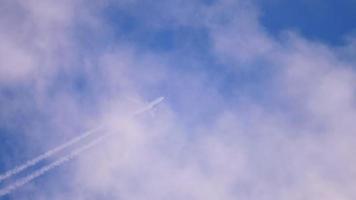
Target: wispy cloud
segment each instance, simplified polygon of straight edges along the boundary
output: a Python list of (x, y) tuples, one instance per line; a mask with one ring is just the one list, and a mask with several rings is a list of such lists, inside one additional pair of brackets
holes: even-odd
[[(7, 1), (0, 3), (10, 11), (0, 12), (1, 24), (0, 36), (0, 84), (1, 127), (8, 124), (7, 118), (17, 119), (21, 117), (14, 109), (33, 117), (25, 120), (26, 132), (20, 129), (22, 123), (16, 123), (13, 134), (24, 136), (23, 144), (31, 146), (25, 153), (26, 158), (75, 136), (78, 130), (105, 122), (115, 134), (110, 140), (105, 140), (102, 145), (88, 151), (67, 167), (68, 171), (49, 174), (46, 178), (13, 193), (12, 198), (25, 199), (28, 191), (37, 199), (261, 199), (354, 199), (355, 194), (354, 124), (355, 112), (355, 60), (352, 56), (355, 52), (353, 38), (344, 46), (335, 47), (307, 39), (291, 30), (286, 30), (279, 35), (270, 35), (260, 23), (258, 2), (216, 1), (182, 1), (145, 4), (135, 1), (120, 1), (86, 2), (78, 1), (50, 2), (27, 2)], [(154, 117), (143, 115), (132, 121), (124, 120), (127, 114), (138, 108), (127, 100), (126, 96), (133, 96), (143, 102), (161, 96), (167, 97), (165, 103), (160, 105)], [(160, 42), (170, 41), (172, 48), (166, 51), (158, 51), (150, 45), (158, 40), (155, 34), (163, 38)], [(9, 167), (23, 158), (8, 159), (8, 151), (0, 154), (0, 161)], [(195, 47), (185, 36), (195, 34), (206, 45)], [(14, 102), (6, 91), (29, 91), (25, 99), (15, 95)], [(108, 12), (119, 13), (120, 23)], [(38, 188), (37, 184), (46, 184), (47, 190)], [(4, 137), (12, 138), (9, 134), (4, 133)]]

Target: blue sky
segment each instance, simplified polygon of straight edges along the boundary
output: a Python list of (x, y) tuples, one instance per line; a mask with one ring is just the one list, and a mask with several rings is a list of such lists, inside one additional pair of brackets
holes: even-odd
[(356, 16), (354, 11), (356, 8), (355, 2), (351, 1), (334, 1), (330, 0), (324, 1), (308, 1), (302, 0), (290, 2), (277, 0), (267, 2), (265, 1), (260, 1), (262, 13), (261, 23), (273, 34), (277, 34), (286, 29), (293, 29), (309, 39), (324, 42), (330, 45), (341, 45), (345, 44), (345, 37), (356, 32), (354, 31), (356, 24), (355, 20)]
[[(0, 174), (9, 170), (80, 135), (85, 131), (103, 124), (105, 129), (57, 154), (53, 155), (0, 183), (0, 198), (7, 199), (256, 199), (355, 199), (355, 193), (354, 122), (356, 116), (355, 93), (356, 71), (355, 52), (356, 2), (352, 0), (338, 1), (283, 1), (179, 0), (139, 2), (135, 0), (76, 1), (15, 1), (5, 0), (0, 3), (0, 136)], [(72, 159), (22, 185), (17, 180), (33, 173), (93, 141), (106, 133), (111, 133), (110, 137)], [(132, 114), (161, 95), (166, 99), (150, 113), (144, 113), (133, 118)], [(14, 190), (7, 187), (16, 186)]]

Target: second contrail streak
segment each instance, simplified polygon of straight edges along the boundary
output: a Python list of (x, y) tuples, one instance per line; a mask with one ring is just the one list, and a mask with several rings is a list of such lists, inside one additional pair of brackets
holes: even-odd
[(35, 171), (29, 175), (16, 181), (12, 184), (0, 190), (0, 197), (1, 197), (10, 193), (17, 188), (22, 186), (36, 178), (41, 176), (45, 174), (48, 171), (61, 165), (66, 162), (70, 161), (71, 160), (80, 154), (84, 151), (88, 149), (102, 141), (104, 138), (108, 136), (108, 134), (107, 134), (96, 139), (88, 144), (74, 150), (68, 155), (64, 156), (53, 162)]
[(6, 179), (7, 179), (25, 170), (30, 167), (34, 166), (35, 165), (41, 161), (50, 157), (60, 151), (68, 147), (77, 143), (85, 138), (86, 138), (93, 134), (102, 128), (103, 127), (99, 127), (88, 131), (77, 137), (76, 137), (69, 141), (55, 148), (44, 153), (33, 159), (28, 161), (25, 163), (10, 170), (5, 173), (0, 175), (0, 183)]

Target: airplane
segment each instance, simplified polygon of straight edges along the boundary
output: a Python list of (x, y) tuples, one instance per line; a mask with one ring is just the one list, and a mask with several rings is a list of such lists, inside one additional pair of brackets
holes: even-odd
[(150, 110), (157, 106), (159, 104), (164, 100), (164, 97), (160, 97), (156, 99), (147, 104), (146, 106), (135, 112), (134, 112), (133, 116), (134, 114), (134, 116)]

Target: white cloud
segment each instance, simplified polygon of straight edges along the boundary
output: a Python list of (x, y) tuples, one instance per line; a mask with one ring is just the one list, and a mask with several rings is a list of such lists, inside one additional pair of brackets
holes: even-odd
[[(169, 18), (172, 25), (198, 26), (208, 29), (213, 43), (212, 51), (216, 57), (236, 73), (240, 72), (241, 67), (261, 67), (273, 70), (270, 85), (261, 85), (268, 93), (267, 98), (279, 105), (265, 104), (261, 100), (246, 96), (246, 102), (232, 103), (237, 96), (231, 96), (228, 105), (220, 88), (213, 83), (207, 84), (211, 75), (201, 72), (172, 68), (177, 63), (165, 58), (185, 59), (173, 52), (170, 56), (149, 52), (144, 52), (127, 42), (115, 44), (110, 50), (106, 49), (96, 54), (78, 56), (81, 50), (68, 35), (74, 29), (72, 25), (78, 22), (76, 17), (94, 20), (93, 27), (103, 20), (90, 6), (80, 2), (42, 2), (40, 6), (32, 2), (21, 3), (22, 9), (28, 12), (25, 24), (33, 24), (32, 28), (21, 24), (25, 34), (12, 34), (3, 29), (0, 39), (6, 41), (0, 49), (1, 55), (9, 59), (0, 59), (0, 81), (10, 83), (39, 78), (33, 86), (38, 107), (46, 111), (56, 132), (50, 135), (64, 141), (79, 124), (94, 124), (106, 121), (114, 134), (110, 139), (92, 149), (71, 165), (67, 183), (71, 190), (52, 193), (40, 190), (35, 192), (39, 199), (88, 199), (92, 198), (129, 199), (319, 199), (355, 199), (355, 152), (353, 145), (355, 128), (353, 121), (356, 112), (354, 102), (355, 95), (354, 86), (355, 78), (354, 61), (340, 56), (344, 50), (335, 49), (320, 43), (311, 42), (296, 34), (288, 32), (280, 38), (274, 38), (268, 35), (258, 21), (258, 11), (251, 5), (224, 1), (208, 6), (201, 6), (196, 2), (191, 6), (183, 4), (184, 9), (169, 8), (173, 10)], [(137, 108), (124, 97), (135, 96), (143, 102), (143, 96), (154, 95), (148, 90), (163, 85), (174, 94), (175, 99), (167, 99), (153, 118), (144, 115), (134, 120), (124, 120), (128, 113)], [(77, 72), (83, 73), (92, 92), (87, 96), (94, 99), (93, 110), (87, 108), (70, 87), (53, 87), (53, 80), (60, 72), (74, 76)], [(160, 22), (161, 13), (154, 13), (156, 17), (145, 19), (151, 22)], [(203, 21), (188, 19), (195, 14), (205, 17)], [(55, 144), (58, 140), (40, 143), (44, 147)], [(213, 114), (208, 120), (202, 119), (206, 113)], [(95, 31), (110, 31), (106, 24), (104, 29)], [(239, 85), (232, 85), (233, 89), (239, 90)], [(7, 21), (17, 20), (11, 15)], [(179, 111), (174, 103), (181, 106)], [(78, 13), (79, 8), (86, 10)], [(10, 69), (3, 66), (15, 66)], [(249, 65), (255, 62), (259, 65)]]

